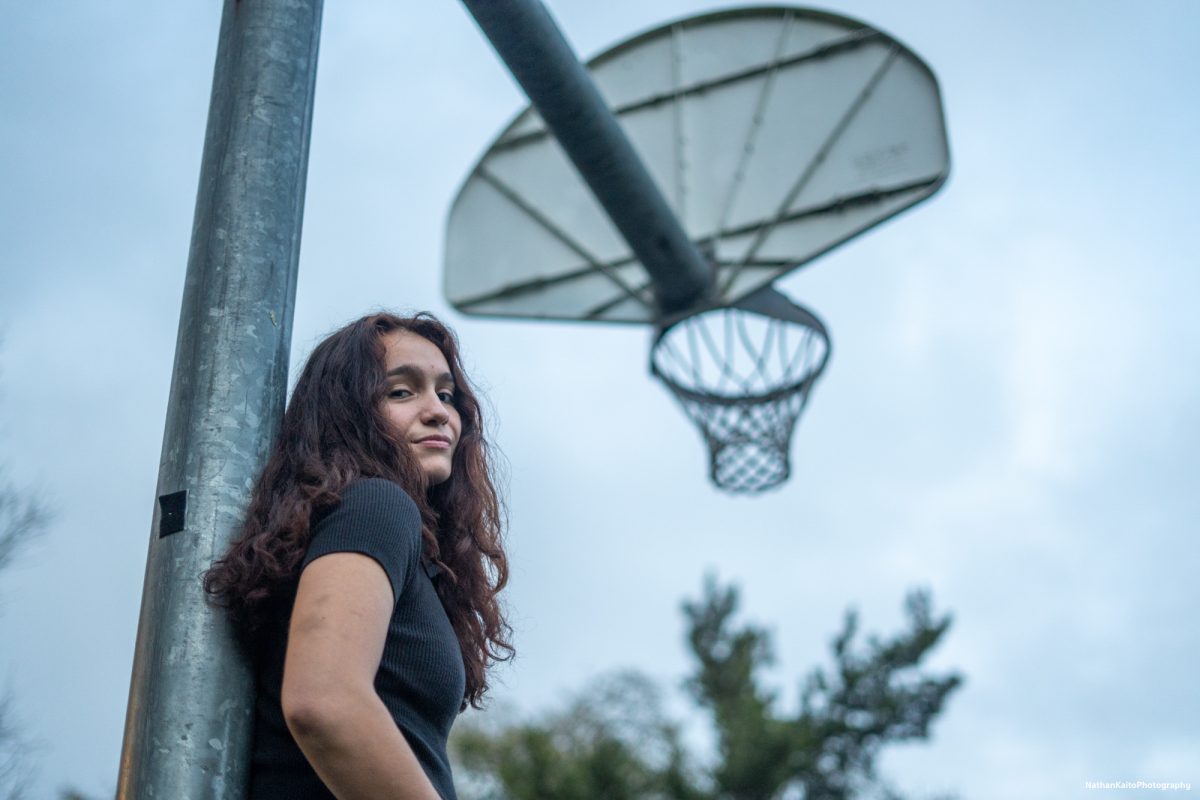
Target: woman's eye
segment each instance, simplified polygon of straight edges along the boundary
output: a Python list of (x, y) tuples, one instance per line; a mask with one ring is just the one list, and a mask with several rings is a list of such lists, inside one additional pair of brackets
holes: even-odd
[(453, 403), (454, 399), (454, 393), (451, 391), (443, 391), (438, 393), (438, 398), (443, 402), (449, 404)]
[(404, 398), (409, 396), (413, 393), (410, 390), (402, 388), (397, 388), (389, 391), (389, 397), (396, 398)]

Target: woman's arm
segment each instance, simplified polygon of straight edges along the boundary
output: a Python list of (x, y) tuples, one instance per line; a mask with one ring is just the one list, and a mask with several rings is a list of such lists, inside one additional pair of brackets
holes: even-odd
[(288, 727), (309, 762), (339, 800), (394, 798), (401, 800), (438, 800), (439, 796), (372, 684), (382, 656), (394, 600), (387, 574), (375, 560), (361, 553), (345, 552), (321, 556), (308, 565), (301, 574), (291, 620), (282, 687), (282, 707)]

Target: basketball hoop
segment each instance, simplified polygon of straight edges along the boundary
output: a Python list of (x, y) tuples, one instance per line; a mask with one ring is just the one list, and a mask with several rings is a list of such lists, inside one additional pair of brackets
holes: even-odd
[[(446, 298), (459, 312), (487, 317), (638, 323), (656, 326), (650, 366), (701, 430), (708, 445), (712, 481), (725, 492), (759, 493), (788, 480), (791, 433), (831, 353), (827, 330), (817, 318), (772, 288), (778, 280), (938, 192), (949, 175), (950, 155), (937, 77), (915, 52), (893, 37), (858, 20), (811, 9), (774, 6), (722, 10), (675, 21), (619, 42), (587, 63), (591, 88), (541, 14), (501, 15), (481, 0), (465, 0), (493, 42), (533, 101), (489, 145), (457, 193), (447, 221), (443, 285)], [(537, 69), (530, 68), (535, 50), (547, 56)], [(527, 21), (528, 42), (514, 34)]]
[(793, 429), (806, 404), (810, 390), (822, 372), (830, 355), (830, 343), (825, 327), (817, 317), (770, 286), (734, 306), (708, 310), (668, 324), (660, 330), (651, 348), (650, 372), (667, 386), (700, 430), (710, 451), (710, 478), (719, 489), (736, 494), (756, 494), (785, 482), (790, 475), (789, 452)]

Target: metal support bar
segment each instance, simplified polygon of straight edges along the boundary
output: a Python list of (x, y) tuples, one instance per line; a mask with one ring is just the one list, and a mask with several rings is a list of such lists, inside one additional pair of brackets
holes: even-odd
[(654, 281), (656, 298), (663, 313), (679, 312), (704, 301), (714, 286), (714, 271), (699, 249), (691, 242), (586, 71), (540, 0), (462, 0), (566, 152), (589, 187)]
[(199, 577), (240, 527), (250, 486), (263, 465), (284, 406), (320, 28), (322, 0), (225, 0), (220, 32), (157, 490), (159, 500), (151, 535), (119, 775), (118, 798), (237, 799), (245, 797), (254, 708), (253, 677), (222, 614), (206, 604)]

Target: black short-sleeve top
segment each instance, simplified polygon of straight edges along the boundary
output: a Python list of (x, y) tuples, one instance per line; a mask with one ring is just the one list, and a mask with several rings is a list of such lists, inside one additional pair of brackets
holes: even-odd
[[(465, 673), (458, 641), (435, 589), (436, 569), (423, 558), (420, 515), (415, 503), (398, 485), (386, 480), (375, 478), (358, 480), (344, 490), (340, 504), (315, 523), (303, 566), (326, 554), (357, 551), (380, 563), (392, 586), (395, 604), (374, 686), (434, 786), (445, 800), (456, 800), (446, 745), (451, 727), (461, 707), (465, 690)], [(333, 797), (304, 758), (284, 722), (280, 700), (287, 629), (292, 604), (289, 600), (256, 649), (258, 690), (251, 798), (329, 798)]]

